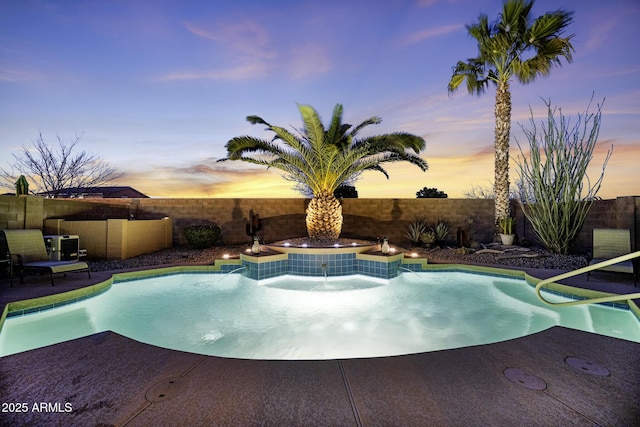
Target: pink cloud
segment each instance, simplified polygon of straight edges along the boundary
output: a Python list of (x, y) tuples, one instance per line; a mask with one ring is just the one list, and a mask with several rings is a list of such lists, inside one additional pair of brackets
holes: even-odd
[(425, 40), (429, 39), (450, 33), (458, 30), (464, 28), (464, 25), (460, 24), (453, 24), (449, 25), (445, 25), (436, 27), (427, 28), (420, 31), (415, 32), (406, 36), (400, 40), (400, 45), (409, 45), (421, 42)]
[(244, 21), (232, 24), (217, 24), (211, 28), (207, 28), (191, 23), (185, 23), (185, 28), (191, 33), (201, 38), (214, 42), (222, 47), (228, 60), (224, 66), (203, 70), (183, 70), (163, 75), (159, 80), (245, 80), (264, 77), (273, 66), (273, 60), (278, 56), (276, 52), (271, 46), (270, 38), (267, 30), (257, 23), (251, 20)]

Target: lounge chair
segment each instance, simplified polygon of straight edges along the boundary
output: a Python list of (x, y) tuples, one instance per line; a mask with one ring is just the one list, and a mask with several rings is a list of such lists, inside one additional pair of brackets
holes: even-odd
[(37, 229), (28, 229), (26, 230), (2, 230), (0, 236), (1, 240), (0, 243), (5, 246), (10, 258), (10, 265), (9, 272), (11, 279), (11, 286), (13, 286), (13, 271), (17, 268), (20, 275), (20, 283), (24, 283), (24, 271), (47, 271), (50, 275), (52, 287), (54, 284), (53, 275), (58, 273), (77, 272), (86, 271), (91, 279), (88, 263), (79, 261), (54, 261), (50, 260), (46, 248), (44, 239), (41, 231)]
[[(596, 229), (593, 229), (593, 259), (590, 263), (590, 265), (620, 256), (631, 253), (631, 245), (630, 230), (626, 229)], [(638, 276), (635, 260), (628, 260), (605, 267), (600, 268), (599, 270), (613, 272), (626, 273), (630, 273), (634, 275), (634, 288), (637, 284)], [(586, 279), (589, 279), (590, 271)]]

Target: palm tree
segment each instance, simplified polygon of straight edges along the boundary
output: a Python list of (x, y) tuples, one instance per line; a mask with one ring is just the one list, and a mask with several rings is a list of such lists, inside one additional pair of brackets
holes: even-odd
[(240, 160), (279, 169), (285, 172), (285, 178), (298, 184), (298, 190), (309, 190), (313, 195), (306, 212), (307, 233), (311, 239), (332, 240), (339, 238), (342, 226), (342, 207), (333, 192), (345, 181), (352, 182), (354, 177), (367, 170), (378, 171), (389, 177), (380, 164), (401, 161), (407, 161), (426, 171), (428, 163), (417, 154), (426, 147), (423, 138), (407, 133), (392, 133), (356, 139), (358, 132), (368, 125), (381, 123), (381, 118), (372, 117), (355, 126), (342, 123), (343, 106), (336, 104), (329, 127), (325, 129), (316, 110), (309, 105), (297, 105), (303, 120), (303, 128), (292, 133), (284, 128), (270, 124), (258, 116), (248, 116), (247, 120), (253, 124), (263, 124), (276, 135), (270, 141), (249, 136), (234, 137), (226, 145), (228, 157), (220, 160)]
[(564, 36), (564, 30), (572, 21), (573, 13), (561, 10), (547, 13), (533, 20), (530, 13), (535, 1), (509, 0), (504, 3), (500, 19), (490, 24), (486, 15), (481, 14), (477, 23), (465, 26), (469, 33), (478, 43), (478, 56), (465, 62), (459, 61), (453, 69), (453, 75), (448, 86), (449, 93), (455, 92), (464, 80), (469, 93), (481, 95), (490, 83), (496, 84), (495, 119), (495, 179), (494, 183), (495, 203), (495, 224), (501, 219), (510, 216), (509, 197), (509, 147), (511, 120), (511, 104), (510, 81), (513, 76), (521, 83), (526, 84), (531, 82), (541, 75), (548, 75), (552, 66), (561, 64), (562, 57), (571, 63), (573, 47), (570, 41), (573, 35)]

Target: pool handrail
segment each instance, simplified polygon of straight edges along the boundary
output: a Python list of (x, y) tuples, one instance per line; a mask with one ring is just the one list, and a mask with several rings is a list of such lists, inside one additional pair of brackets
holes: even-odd
[(636, 251), (631, 253), (607, 260), (572, 271), (542, 280), (536, 285), (535, 291), (539, 299), (546, 304), (554, 306), (570, 306), (583, 304), (617, 302), (640, 298), (640, 293), (615, 295), (570, 301), (566, 302), (552, 302), (545, 299), (541, 294), (542, 287), (556, 281), (572, 277), (610, 265), (640, 257), (640, 251)]

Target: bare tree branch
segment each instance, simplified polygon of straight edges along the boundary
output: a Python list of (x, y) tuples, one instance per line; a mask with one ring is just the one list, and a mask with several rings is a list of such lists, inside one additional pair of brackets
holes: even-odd
[(62, 190), (71, 188), (92, 187), (98, 186), (123, 176), (125, 173), (119, 173), (115, 167), (101, 159), (95, 154), (84, 151), (77, 153), (77, 147), (83, 135), (77, 135), (69, 144), (58, 136), (57, 149), (53, 149), (45, 141), (41, 132), (38, 137), (30, 147), (23, 145), (17, 154), (12, 154), (15, 160), (11, 172), (0, 168), (0, 186), (13, 188), (17, 176), (21, 174), (25, 176), (32, 185), (32, 194), (44, 194), (48, 197), (56, 198), (60, 196)]

